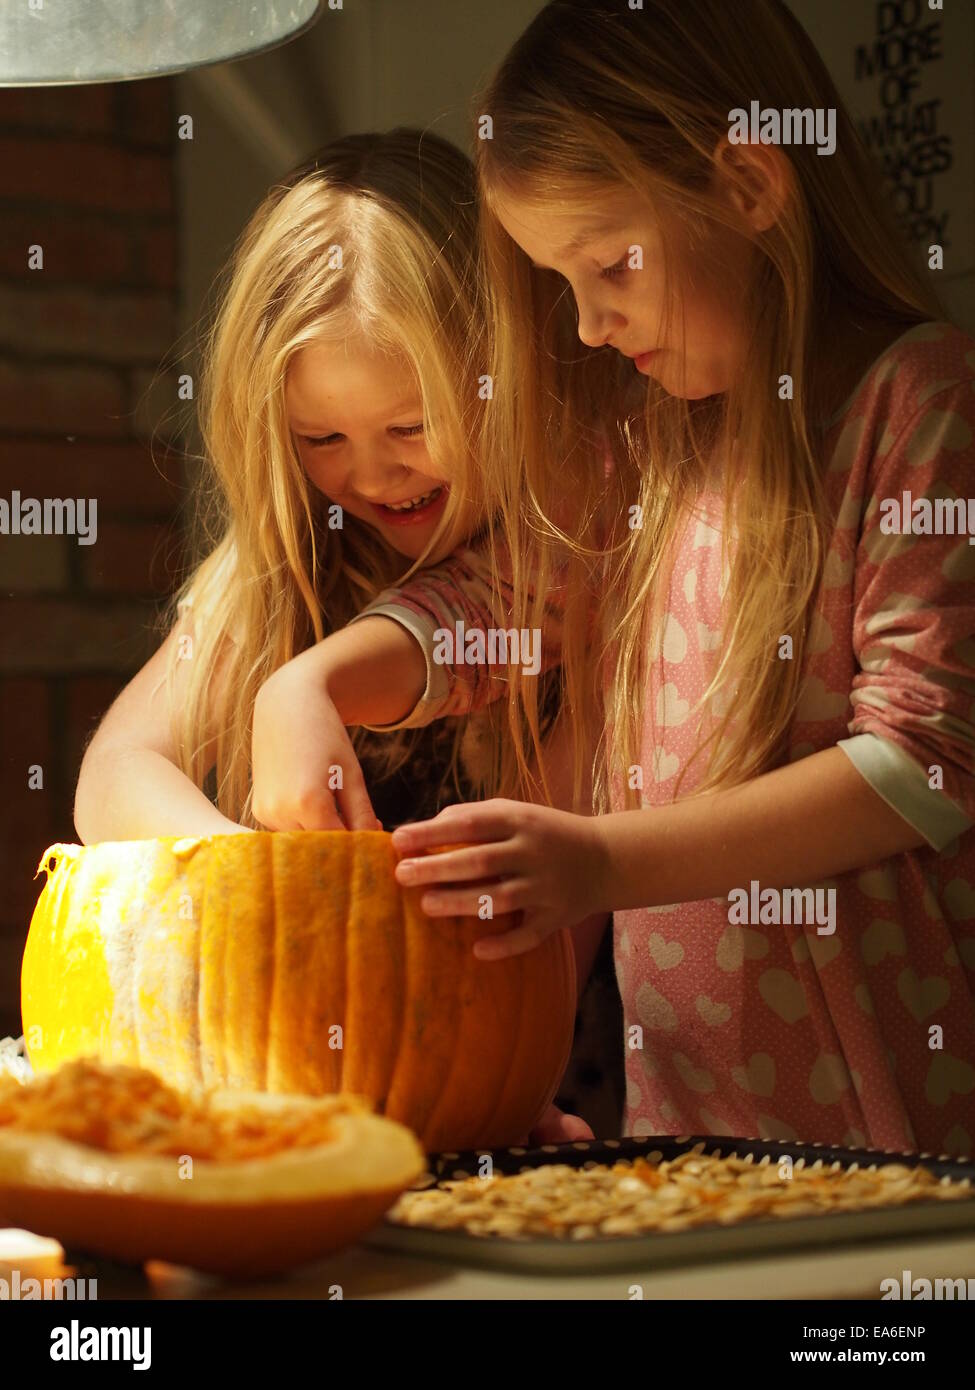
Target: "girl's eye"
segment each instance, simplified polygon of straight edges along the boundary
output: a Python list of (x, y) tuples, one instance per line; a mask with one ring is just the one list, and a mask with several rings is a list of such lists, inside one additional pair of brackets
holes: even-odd
[(600, 269), (601, 278), (613, 278), (617, 276), (627, 269), (627, 257), (624, 255), (619, 262), (609, 267)]
[[(344, 440), (345, 436), (340, 433), (335, 433), (325, 436), (303, 436), (305, 443), (314, 448), (330, 446)], [(405, 437), (413, 437), (423, 432), (423, 423), (406, 427), (393, 427), (398, 434)]]

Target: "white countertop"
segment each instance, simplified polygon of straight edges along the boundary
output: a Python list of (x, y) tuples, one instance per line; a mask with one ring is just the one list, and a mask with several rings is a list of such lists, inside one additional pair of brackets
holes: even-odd
[[(880, 1280), (900, 1277), (908, 1269), (914, 1278), (975, 1278), (975, 1234), (954, 1238), (896, 1240), (721, 1261), (658, 1270), (642, 1267), (612, 1274), (559, 1276), (490, 1270), (378, 1251), (360, 1245), (281, 1279), (234, 1284), (199, 1276), (188, 1270), (160, 1264), (149, 1264), (145, 1276), (111, 1265), (98, 1265), (82, 1272), (97, 1276), (99, 1301), (113, 1298), (206, 1299), (330, 1299), (339, 1287), (343, 1298), (446, 1300), (608, 1300), (633, 1298), (633, 1285), (640, 1285), (644, 1299), (880, 1299)], [(9, 1280), (16, 1266), (22, 1279), (63, 1276), (75, 1272), (63, 1264), (59, 1246), (21, 1232), (0, 1231), (0, 1276)]]

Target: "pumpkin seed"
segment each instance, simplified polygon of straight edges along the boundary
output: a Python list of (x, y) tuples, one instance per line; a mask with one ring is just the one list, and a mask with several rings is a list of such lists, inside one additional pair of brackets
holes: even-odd
[(916, 1200), (971, 1198), (971, 1182), (937, 1178), (925, 1168), (896, 1164), (842, 1167), (838, 1160), (827, 1166), (821, 1158), (809, 1165), (798, 1159), (790, 1177), (782, 1177), (771, 1157), (705, 1155), (701, 1142), (668, 1161), (657, 1152), (631, 1161), (618, 1159), (609, 1165), (589, 1160), (579, 1170), (560, 1163), (525, 1169), (516, 1175), (442, 1180), (437, 1186), (403, 1193), (389, 1216), (405, 1225), (461, 1230), (485, 1238), (553, 1237), (576, 1241), (609, 1236), (627, 1237), (659, 1231), (674, 1232), (709, 1225), (727, 1226), (752, 1219), (806, 1217), (822, 1212), (892, 1207)]

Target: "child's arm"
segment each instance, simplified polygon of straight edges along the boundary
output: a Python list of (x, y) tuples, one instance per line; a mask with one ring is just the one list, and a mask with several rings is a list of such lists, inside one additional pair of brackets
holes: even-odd
[(253, 815), (258, 822), (270, 829), (375, 829), (378, 824), (346, 725), (395, 725), (410, 715), (422, 695), (426, 679), (426, 663), (419, 643), (406, 627), (384, 617), (372, 617), (349, 625), (284, 664), (262, 685), (255, 702), (252, 731)]
[(432, 821), (398, 829), (393, 842), (403, 856), (451, 841), (481, 842), (476, 847), (399, 863), (396, 876), (403, 884), (446, 885), (424, 895), (423, 906), (434, 915), (475, 911), (479, 894), (491, 892), (496, 912), (525, 909), (525, 924), (514, 932), (479, 943), (476, 954), (490, 958), (528, 949), (557, 927), (595, 911), (659, 905), (724, 896), (733, 888), (807, 886), (926, 845), (938, 852), (975, 823), (975, 548), (963, 534), (885, 534), (879, 501), (904, 495), (966, 498), (975, 469), (975, 407), (970, 370), (962, 369), (958, 381), (937, 382), (873, 464), (857, 519), (854, 649), (860, 669), (854, 679), (850, 738), (741, 785), (646, 810), (617, 813), (594, 820), (502, 801), (448, 808)]
[[(402, 857), (395, 872), (401, 885), (430, 887), (420, 903), (430, 916), (476, 914), (482, 894), (490, 893), (494, 913), (525, 910), (524, 922), (512, 932), (478, 941), (474, 953), (486, 960), (530, 950), (554, 930), (596, 913), (720, 897), (757, 879), (762, 888), (812, 885), (823, 878), (869, 865), (924, 843), (923, 837), (872, 789), (841, 749), (832, 747), (733, 788), (649, 809), (589, 817), (503, 800), (449, 807), (432, 820), (396, 829), (393, 844)], [(470, 847), (425, 857), (423, 851), (441, 843), (479, 841)]]
[[(378, 724), (364, 718), (357, 721), (384, 731), (400, 727), (418, 727), (438, 718), (476, 713), (506, 694), (508, 688), (507, 663), (497, 666), (488, 661), (471, 659), (465, 641), (471, 634), (511, 630), (513, 598), (510, 563), (502, 546), (497, 581), (492, 575), (488, 558), (490, 542), (486, 538), (457, 551), (438, 565), (418, 572), (405, 583), (382, 592), (349, 626), (383, 615), (410, 633), (424, 656), (427, 681), (415, 708), (399, 722)], [(546, 596), (544, 629), (536, 635), (537, 675), (558, 664), (560, 658), (562, 591), (559, 576), (553, 576)], [(519, 664), (526, 664), (525, 654), (519, 655)], [(376, 669), (375, 676), (381, 682), (383, 673)], [(353, 697), (361, 702), (361, 689)]]
[(344, 723), (382, 727), (400, 724), (412, 715), (424, 692), (427, 679), (427, 664), (419, 641), (407, 627), (384, 616), (366, 616), (332, 635), (297, 659), (308, 658), (319, 665), (324, 686)]
[(182, 629), (176, 627), (153, 656), (121, 692), (99, 726), (84, 755), (76, 790), (74, 813), (76, 832), (83, 843), (156, 837), (166, 835), (196, 835), (241, 833), (246, 829), (224, 816), (176, 765), (166, 690), (166, 666)]
[(923, 846), (924, 837), (876, 793), (840, 747), (828, 748), (738, 786), (645, 811), (614, 813), (597, 822), (597, 855), (616, 909), (726, 896), (734, 888), (747, 888), (753, 878), (764, 888), (809, 885)]
[[(286, 663), (265, 682), (255, 704), (252, 747), (254, 816), (269, 828), (374, 828), (377, 822), (345, 726), (360, 725), (379, 733), (425, 725), (440, 717), (469, 715), (504, 695), (508, 686), (506, 669), (465, 662), (463, 646), (447, 660), (439, 660), (438, 630), (454, 634), (459, 623), (466, 632), (502, 625), (511, 600), (509, 583), (495, 596), (483, 552), (470, 547), (412, 578), (407, 584), (385, 591), (348, 625)], [(541, 671), (558, 662), (558, 605), (549, 600), (553, 618), (539, 653)]]

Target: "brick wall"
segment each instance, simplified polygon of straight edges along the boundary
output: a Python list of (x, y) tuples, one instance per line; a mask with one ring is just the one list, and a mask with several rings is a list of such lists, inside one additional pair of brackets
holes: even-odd
[[(166, 79), (81, 87), (0, 89), (0, 498), (97, 498), (97, 541), (85, 547), (73, 535), (0, 536), (0, 1035), (19, 1032), (19, 963), (40, 881), (31, 880), (42, 851), (53, 841), (76, 841), (72, 812), (74, 786), (85, 741), (114, 696), (153, 648), (152, 622), (160, 600), (175, 581), (179, 564), (177, 511), (182, 495), (179, 455), (160, 440), (154, 413), (176, 405), (173, 374), (159, 370), (177, 338), (178, 284), (172, 81)], [(28, 767), (43, 769), (43, 789), (28, 790)], [(29, 247), (43, 247), (43, 269), (29, 269)]]

